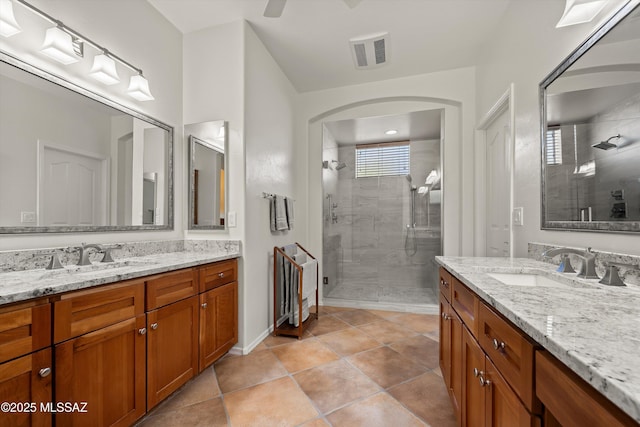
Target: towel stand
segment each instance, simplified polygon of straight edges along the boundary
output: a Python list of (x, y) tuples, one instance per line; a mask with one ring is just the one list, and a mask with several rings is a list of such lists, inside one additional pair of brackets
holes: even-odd
[[(313, 321), (319, 319), (318, 298), (318, 282), (319, 268), (316, 263), (315, 305), (315, 313), (309, 312), (309, 317), (303, 322), (303, 271), (302, 266), (285, 253), (281, 248), (274, 246), (273, 282), (274, 284), (274, 303), (273, 307), (274, 319), (274, 328), (273, 335), (276, 336), (282, 335), (296, 337), (300, 340), (306, 330)], [(278, 291), (277, 270), (278, 254), (282, 255), (288, 261), (299, 271), (298, 292), (298, 326), (291, 325), (286, 321), (279, 326), (277, 325), (278, 317), (278, 306), (277, 308)], [(308, 255), (312, 259), (316, 259), (313, 255), (298, 243), (296, 241), (295, 245)]]

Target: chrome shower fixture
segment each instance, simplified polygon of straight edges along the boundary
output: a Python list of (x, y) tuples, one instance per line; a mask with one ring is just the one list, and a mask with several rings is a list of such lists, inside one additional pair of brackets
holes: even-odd
[(609, 142), (610, 140), (615, 139), (619, 139), (622, 135), (618, 134), (611, 137), (604, 141), (602, 141), (596, 144), (592, 145), (593, 148), (596, 148), (604, 150), (608, 150), (612, 148), (617, 148), (617, 145)]
[(332, 160), (332, 163), (335, 163), (335, 165), (334, 169), (336, 170), (340, 170), (346, 167), (347, 167), (346, 163), (342, 162), (338, 162), (337, 160)]
[(324, 160), (323, 162), (322, 160), (322, 167), (323, 169), (327, 169), (331, 168), (329, 166), (329, 162), (328, 160)]

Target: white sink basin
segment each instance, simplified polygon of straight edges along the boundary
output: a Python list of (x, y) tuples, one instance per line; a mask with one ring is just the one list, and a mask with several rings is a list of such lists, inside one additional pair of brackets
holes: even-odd
[(516, 274), (502, 273), (488, 273), (488, 275), (504, 284), (511, 286), (536, 287), (552, 287), (567, 286), (562, 283), (541, 275), (533, 274), (522, 274), (514, 273)]
[(94, 274), (98, 272), (107, 271), (114, 273), (121, 269), (142, 266), (146, 266), (155, 264), (154, 262), (133, 260), (126, 260), (122, 261), (117, 261), (110, 263), (95, 263), (85, 266), (70, 265), (58, 270), (49, 270), (44, 272), (40, 277), (40, 279), (45, 279), (69, 275), (79, 275)]

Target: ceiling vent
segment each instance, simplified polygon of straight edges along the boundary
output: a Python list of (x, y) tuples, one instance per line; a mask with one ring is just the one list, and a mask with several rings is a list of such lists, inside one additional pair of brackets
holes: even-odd
[(357, 69), (365, 69), (378, 67), (387, 63), (389, 56), (389, 34), (385, 32), (363, 37), (354, 38), (349, 41), (354, 62)]

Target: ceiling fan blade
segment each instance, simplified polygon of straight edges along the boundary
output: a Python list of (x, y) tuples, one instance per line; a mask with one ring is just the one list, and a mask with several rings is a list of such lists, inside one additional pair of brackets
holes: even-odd
[(276, 18), (281, 16), (287, 0), (269, 0), (265, 8), (263, 16), (271, 18)]
[(356, 7), (362, 0), (343, 0), (344, 2), (348, 7), (352, 9)]

